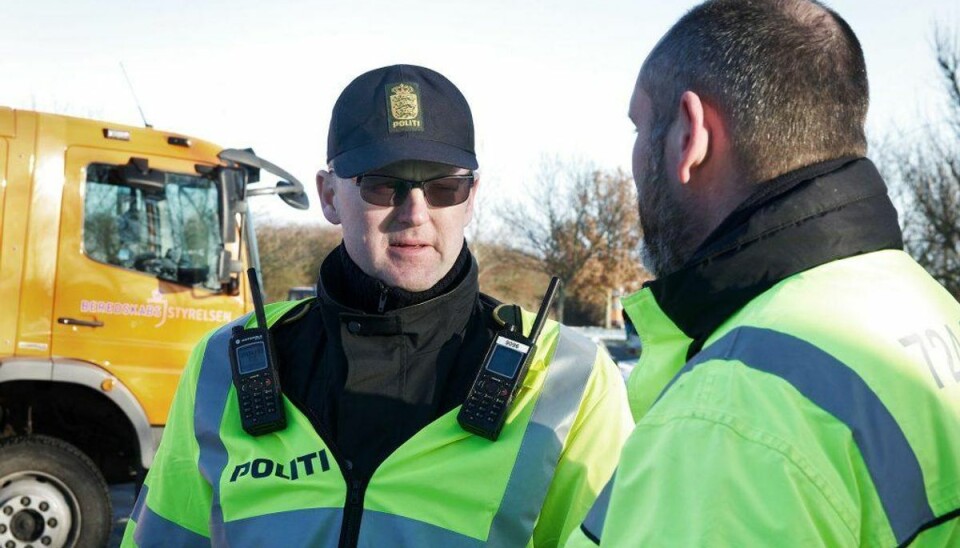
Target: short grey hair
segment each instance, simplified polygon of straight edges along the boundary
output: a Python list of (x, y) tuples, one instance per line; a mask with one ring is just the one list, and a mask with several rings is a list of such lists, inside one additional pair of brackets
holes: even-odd
[(675, 24), (654, 48), (643, 68), (640, 83), (653, 105), (651, 141), (659, 144), (673, 122), (681, 94), (688, 90), (698, 93), (704, 101), (718, 108), (729, 127), (740, 170), (752, 182), (759, 182), (806, 165), (840, 157), (866, 155), (864, 124), (870, 97), (862, 48), (851, 28), (839, 15), (815, 0), (708, 0), (689, 11)]

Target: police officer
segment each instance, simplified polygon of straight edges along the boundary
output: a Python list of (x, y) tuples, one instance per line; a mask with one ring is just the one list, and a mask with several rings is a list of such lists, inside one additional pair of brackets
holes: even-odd
[[(334, 107), (328, 139), (328, 169), (319, 171), (317, 181), (324, 217), (343, 228), (343, 243), (322, 262), (317, 299), (268, 305), (267, 321), (275, 338), (288, 425), (284, 430), (253, 438), (242, 431), (225, 346), (231, 326), (222, 328), (199, 344), (184, 374), (159, 451), (127, 528), (125, 544), (285, 546), (555, 546), (576, 529), (615, 467), (617, 455), (632, 426), (625, 390), (611, 359), (592, 342), (551, 321), (544, 327), (533, 362), (498, 439), (492, 441), (466, 432), (455, 420), (496, 331), (504, 320), (494, 299), (478, 292), (478, 268), (464, 241), (464, 227), (470, 220), (478, 187), (472, 116), (462, 93), (442, 75), (420, 66), (397, 65), (364, 73), (347, 86)], [(525, 313), (527, 332), (533, 316)]]
[(902, 250), (902, 237), (885, 184), (865, 153), (864, 122), (869, 97), (863, 52), (850, 26), (836, 13), (810, 0), (709, 0), (684, 15), (658, 43), (640, 70), (629, 111), (638, 133), (632, 157), (647, 251), (645, 262), (658, 279), (624, 301), (645, 346), (628, 388), (638, 425), (624, 449), (618, 471), (581, 528), (584, 538), (610, 546), (836, 546), (959, 545), (960, 529), (960, 305)]

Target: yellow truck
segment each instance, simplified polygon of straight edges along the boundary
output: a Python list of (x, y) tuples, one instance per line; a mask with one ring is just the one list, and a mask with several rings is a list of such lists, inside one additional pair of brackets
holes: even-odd
[[(0, 546), (104, 546), (112, 521), (108, 484), (137, 481), (151, 464), (178, 380), (192, 348), (204, 333), (253, 309), (242, 270), (258, 264), (255, 230), (247, 210), (248, 199), (256, 195), (276, 194), (294, 208), (309, 207), (301, 184), (285, 171), (246, 150), (220, 148), (211, 143), (170, 132), (0, 107)], [(261, 169), (281, 178), (274, 186), (260, 181)]]

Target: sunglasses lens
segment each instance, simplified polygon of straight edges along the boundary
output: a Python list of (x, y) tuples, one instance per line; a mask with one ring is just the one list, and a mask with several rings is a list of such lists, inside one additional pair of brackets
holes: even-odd
[(397, 206), (403, 203), (410, 191), (412, 186), (422, 186), (426, 201), (431, 207), (447, 207), (463, 203), (469, 196), (471, 186), (473, 181), (472, 177), (454, 176), (441, 178), (419, 183), (413, 183), (387, 176), (375, 175), (362, 175), (359, 184), (361, 198), (368, 203), (382, 207)]
[(429, 205), (436, 207), (447, 207), (463, 203), (469, 196), (472, 179), (459, 177), (448, 177), (450, 178), (437, 179), (424, 183), (424, 191), (426, 200)]
[(394, 199), (398, 193), (396, 189), (397, 185), (403, 186), (403, 183), (393, 178), (374, 175), (366, 175), (362, 177), (360, 184), (360, 193), (363, 200), (371, 204), (381, 206), (395, 206)]

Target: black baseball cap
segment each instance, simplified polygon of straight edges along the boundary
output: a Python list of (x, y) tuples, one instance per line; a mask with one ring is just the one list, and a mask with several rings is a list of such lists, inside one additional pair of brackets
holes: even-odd
[(468, 169), (476, 169), (478, 165), (474, 148), (474, 127), (470, 109), (461, 92), (447, 78), (432, 70), (414, 65), (395, 65), (370, 71), (353, 80), (340, 95), (333, 110), (328, 136), (327, 162), (338, 176), (348, 178), (403, 160), (418, 160), (442, 163)]

